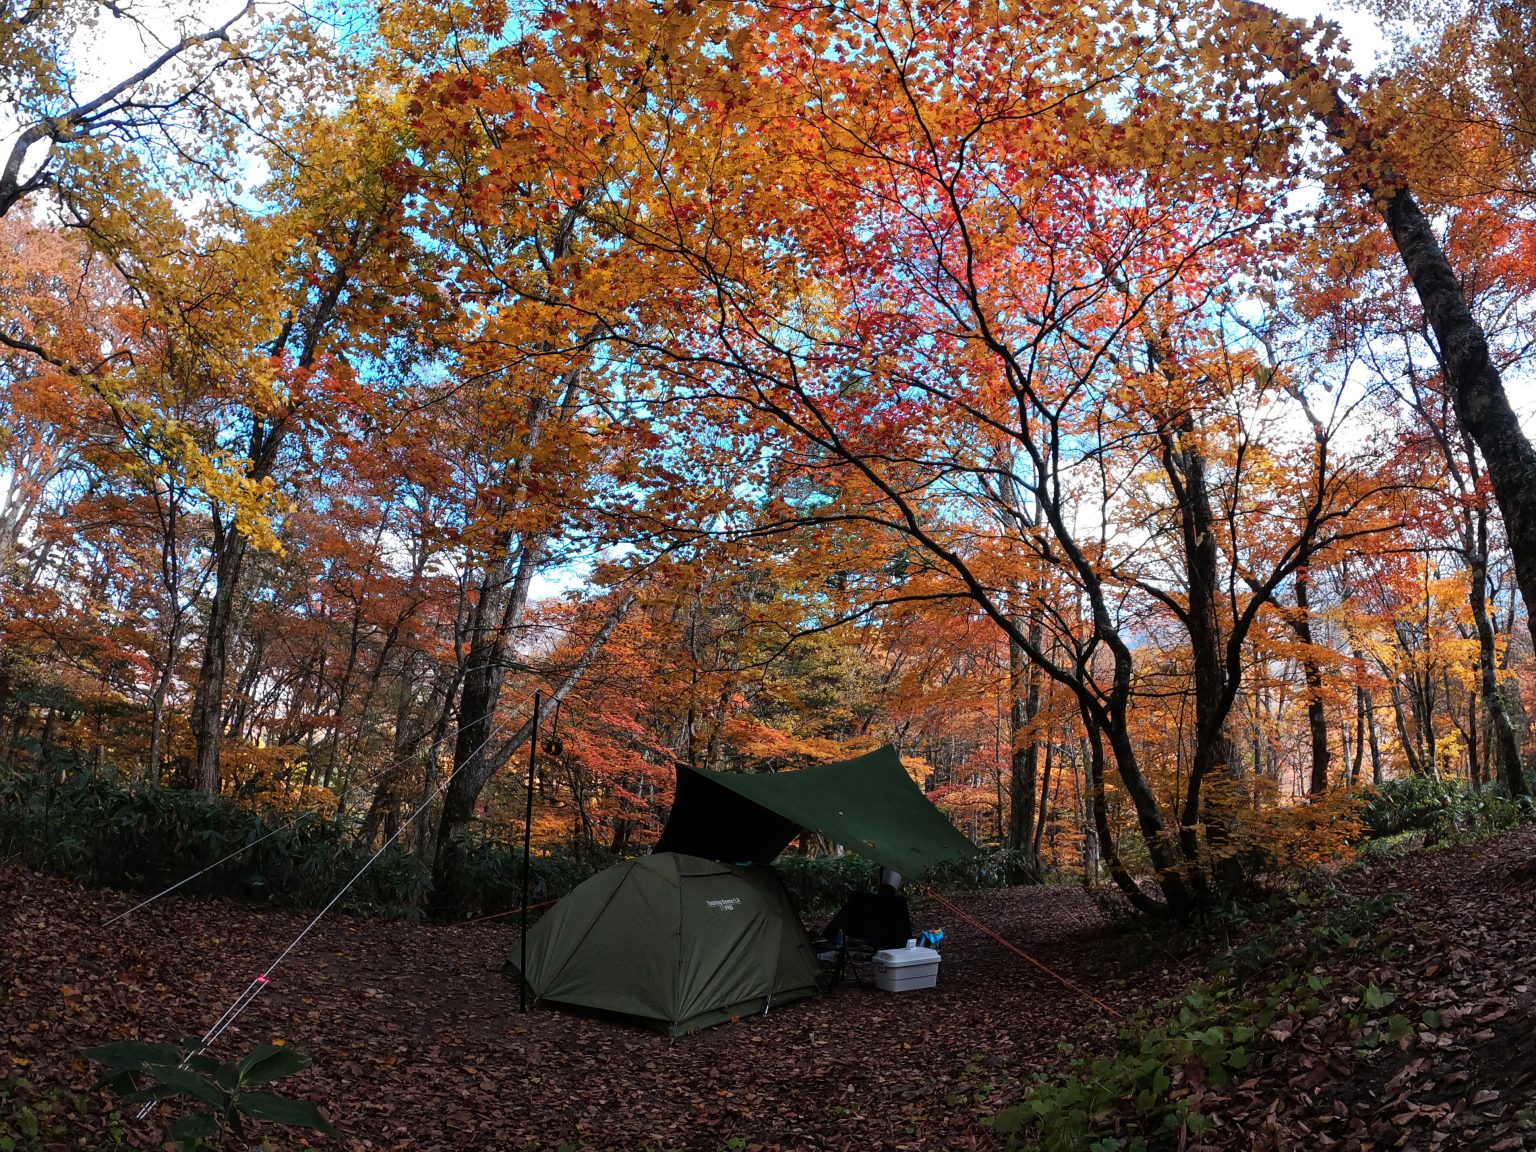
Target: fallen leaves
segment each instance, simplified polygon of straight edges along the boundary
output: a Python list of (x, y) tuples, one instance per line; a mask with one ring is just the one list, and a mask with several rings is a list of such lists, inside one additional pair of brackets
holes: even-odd
[[(516, 985), (488, 973), (515, 943), (515, 931), (496, 923), (438, 927), (344, 919), (325, 921), (233, 1031), (222, 1052), (282, 1038), (316, 1060), (293, 1081), (293, 1093), (322, 1103), (355, 1152), (430, 1152), (469, 1148), (705, 1149), (974, 1149), (1001, 1145), (978, 1121), (1014, 1101), (1033, 1073), (1051, 1065), (1061, 1039), (1106, 1028), (1101, 1011), (1035, 973), (982, 934), (926, 908), (919, 915), (949, 929), (939, 988), (899, 998), (848, 983), (831, 995), (674, 1041), (617, 1023), (543, 1009), (519, 1015)], [(1254, 1042), (1251, 1065), (1225, 1087), (1203, 1082), (1204, 1067), (1184, 1070), (1218, 1123), (1200, 1134), (1185, 1133), (1185, 1152), (1305, 1149), (1511, 1152), (1536, 1146), (1536, 1131), (1519, 1118), (1536, 1098), (1536, 997), (1522, 975), (1536, 949), (1536, 883), (1494, 889), (1481, 880), (1536, 851), (1536, 831), (1525, 830), (1479, 845), (1417, 856), (1350, 882), (1367, 890), (1414, 889), (1415, 896), (1387, 927), (1401, 956), (1340, 954), (1313, 974), (1357, 1004), (1274, 1021)], [(25, 1073), (31, 1106), (61, 1148), (105, 1132), (107, 1105), (86, 1095), (93, 1074), (74, 1057), (78, 1047), (115, 1038), (167, 1039), (201, 1032), (303, 917), (215, 902), (170, 902), (103, 932), (93, 927), (120, 899), (12, 869), (0, 872), (0, 933), (10, 946), (0, 953), (0, 1083)], [(1175, 992), (1201, 965), (1169, 957), (1152, 935), (1115, 928), (1081, 891), (1037, 888), (968, 898), (965, 909), (1123, 1010)], [(1365, 1052), (1348, 1024), (1372, 986), (1376, 1003), (1415, 1022), (1401, 1038)], [(195, 931), (199, 948), (177, 944)]]
[(1483, 843), (1409, 855), (1394, 864), (1350, 878), (1347, 886), (1363, 894), (1406, 889), (1414, 897), (1380, 927), (1385, 936), (1364, 955), (1338, 950), (1313, 975), (1339, 989), (1356, 988), (1359, 995), (1339, 997), (1374, 1015), (1400, 1009), (1420, 1025), (1405, 1024), (1397, 1042), (1364, 1049), (1347, 1013), (1323, 1005), (1313, 1017), (1276, 1020), (1256, 1049), (1250, 1077), (1225, 1089), (1207, 1090), (1206, 1104), (1219, 1122), (1184, 1152), (1237, 1152), (1313, 1148), (1358, 1152), (1403, 1148), (1439, 1152), (1474, 1148), (1502, 1152), (1536, 1149), (1536, 1057), (1529, 1040), (1536, 1031), (1536, 1000), (1527, 981), (1510, 980), (1536, 953), (1536, 883), (1497, 887), (1485, 882), (1536, 851), (1536, 830), (1524, 829)]
[[(920, 914), (950, 929), (939, 988), (899, 998), (846, 981), (834, 994), (675, 1040), (617, 1023), (543, 1009), (520, 1015), (516, 985), (492, 973), (516, 942), (515, 930), (501, 924), (422, 926), (341, 918), (323, 921), (218, 1047), (222, 1055), (279, 1037), (313, 1056), (314, 1065), (293, 1079), (292, 1094), (322, 1103), (351, 1150), (552, 1149), (564, 1142), (590, 1149), (755, 1147), (761, 1152), (822, 1148), (973, 1148), (998, 1142), (979, 1122), (1009, 1100), (1023, 1078), (1073, 1029), (1102, 1020), (1102, 1012), (1022, 965), (1001, 946), (934, 909)], [(49, 1101), (63, 1146), (105, 1132), (110, 1104), (86, 1095), (93, 1074), (72, 1057), (84, 1045), (118, 1038), (166, 1039), (201, 1033), (277, 948), (304, 925), (302, 916), (208, 901), (166, 902), (102, 932), (94, 926), (121, 905), (120, 898), (12, 869), (0, 872), (0, 929), (22, 946), (0, 952), (0, 989), (13, 1042), (0, 1048), (0, 1081), (26, 1070), (33, 1104)], [(1146, 938), (1114, 927), (1084, 892), (1050, 889), (989, 894), (965, 901), (968, 910), (1119, 1006), (1172, 990), (1178, 976), (1161, 965), (1143, 964), (1127, 941), (1150, 947)], [(129, 1124), (136, 1144), (148, 1146), (149, 1131)]]

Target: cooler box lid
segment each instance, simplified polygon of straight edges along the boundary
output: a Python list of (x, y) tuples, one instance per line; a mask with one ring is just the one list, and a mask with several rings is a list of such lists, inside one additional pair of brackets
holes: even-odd
[(915, 940), (909, 940), (908, 946), (896, 949), (887, 949), (876, 952), (873, 958), (876, 963), (891, 967), (903, 967), (928, 964), (937, 964), (941, 959), (940, 953), (934, 949), (916, 946)]

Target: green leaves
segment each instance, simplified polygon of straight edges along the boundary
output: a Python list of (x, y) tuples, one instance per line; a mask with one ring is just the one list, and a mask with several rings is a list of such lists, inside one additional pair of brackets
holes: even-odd
[(262, 1092), (248, 1092), (239, 1097), (239, 1109), (245, 1115), (254, 1119), (291, 1126), (301, 1127), (331, 1135), (336, 1134), (334, 1129), (314, 1104), (307, 1101), (285, 1098)]
[(1380, 1010), (1392, 1004), (1396, 999), (1395, 994), (1382, 990), (1372, 983), (1366, 989), (1363, 997), (1365, 1006), (1373, 1010)]
[(1144, 1018), (1119, 1034), (1125, 1050), (1118, 1055), (1071, 1059), (1069, 1074), (1056, 1081), (1040, 1078), (1019, 1104), (991, 1119), (993, 1129), (1016, 1138), (1016, 1146), (1051, 1152), (1077, 1152), (1081, 1149), (1146, 1147), (1139, 1140), (1128, 1144), (1103, 1134), (1132, 1108), (1139, 1120), (1149, 1122), (1143, 1130), (1198, 1132), (1205, 1122), (1188, 1094), (1191, 1085), (1227, 1082), (1232, 1071), (1247, 1067), (1250, 1054), (1242, 1045), (1254, 1037), (1254, 1029), (1246, 1025), (1225, 1026), (1218, 1022), (1252, 1005), (1230, 1005), (1220, 992), (1195, 987), (1185, 995), (1174, 1018), (1154, 1027)]
[(114, 1072), (137, 1070), (149, 1065), (175, 1065), (180, 1063), (183, 1053), (182, 1049), (174, 1045), (149, 1043), (134, 1041), (120, 1041), (81, 1050), (80, 1055), (85, 1058), (106, 1065)]
[(261, 1045), (239, 1060), (220, 1063), (199, 1050), (200, 1041), (190, 1040), (183, 1046), (123, 1041), (82, 1050), (83, 1057), (108, 1065), (108, 1074), (98, 1085), (130, 1101), (148, 1101), (181, 1097), (204, 1107), (182, 1114), (168, 1127), (166, 1138), (189, 1150), (202, 1148), (205, 1141), (217, 1139), (227, 1126), (240, 1140), (246, 1140), (245, 1119), (298, 1127), (331, 1135), (336, 1133), (319, 1109), (309, 1102), (250, 1090), (307, 1068), (312, 1061), (304, 1052), (275, 1044)]
[(168, 1138), (185, 1144), (213, 1138), (219, 1134), (220, 1126), (215, 1116), (205, 1113), (189, 1113), (180, 1117), (171, 1125), (166, 1134)]
[(148, 1070), (157, 1082), (156, 1095), (163, 1097), (183, 1095), (221, 1109), (227, 1106), (228, 1094), (196, 1072), (178, 1067), (155, 1067)]
[(256, 1086), (297, 1072), (309, 1066), (311, 1061), (307, 1054), (292, 1048), (273, 1045), (265, 1045), (256, 1049), (238, 1064), (238, 1083), (244, 1086)]

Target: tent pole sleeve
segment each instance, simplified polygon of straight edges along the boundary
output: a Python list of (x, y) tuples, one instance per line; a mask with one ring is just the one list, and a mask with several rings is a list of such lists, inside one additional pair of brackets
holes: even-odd
[(520, 920), (520, 1012), (528, 1012), (527, 995), (527, 945), (530, 878), (531, 825), (538, 744), (541, 701), (541, 689), (536, 689), (534, 695), (525, 809), (525, 818), (523, 842)]

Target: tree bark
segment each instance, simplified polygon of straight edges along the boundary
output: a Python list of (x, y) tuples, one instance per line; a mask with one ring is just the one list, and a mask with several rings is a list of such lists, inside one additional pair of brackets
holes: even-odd
[[(1323, 696), (1323, 680), (1320, 664), (1310, 653), (1303, 655), (1301, 663), (1308, 694), (1308, 720), (1311, 745), (1311, 765), (1308, 794), (1316, 796), (1326, 792), (1329, 786), (1330, 753), (1327, 735), (1327, 719)], [(1310, 568), (1304, 565), (1296, 572), (1296, 590), (1297, 610), (1293, 620), (1293, 627), (1299, 640), (1310, 648), (1314, 643), (1310, 611)]]
[[(1403, 176), (1376, 163), (1367, 126), (1330, 79), (1331, 103), (1315, 116), (1351, 161), (1362, 161), (1365, 174), (1360, 187), (1381, 214), (1435, 336), (1441, 372), (1460, 426), (1481, 452), (1509, 540), (1517, 586), (1527, 606), (1536, 604), (1536, 453), (1511, 405), (1483, 328), (1473, 316), (1468, 297), (1428, 219)], [(1306, 50), (1309, 25), (1254, 0), (1242, 0), (1239, 7), (1247, 10), (1256, 21), (1291, 31), (1296, 52), (1273, 62), (1288, 79), (1327, 75)], [(1527, 610), (1527, 625), (1536, 644), (1536, 612)], [(1527, 787), (1522, 773), (1512, 783), (1524, 795)]]
[[(1203, 895), (1205, 876), (1200, 867), (1200, 825), (1204, 823), (1207, 843), (1217, 849), (1227, 842), (1231, 816), (1205, 800), (1204, 783), (1208, 776), (1230, 769), (1233, 751), (1226, 724), (1233, 696), (1229, 694), (1228, 671), (1220, 611), (1219, 560), (1205, 458), (1195, 446), (1195, 421), (1192, 412), (1183, 412), (1175, 428), (1163, 433), (1162, 465), (1175, 495), (1186, 575), (1186, 602), (1183, 621), (1190, 640), (1195, 704), (1195, 732), (1186, 792), (1179, 820), (1179, 840), (1196, 892)], [(1212, 874), (1220, 887), (1234, 878), (1229, 867), (1213, 865)]]
[(1033, 835), (1031, 854), (1038, 871), (1043, 839), (1051, 806), (1050, 801), (1053, 770), (1053, 743), (1046, 742), (1043, 771), (1041, 775), (1040, 798)]
[(1400, 744), (1411, 774), (1415, 776), (1431, 774), (1424, 768), (1415, 740), (1410, 734), (1398, 680), (1394, 679), (1389, 682), (1389, 688)]
[[(1150, 915), (1165, 916), (1171, 912), (1182, 914), (1188, 910), (1184, 907), (1160, 902), (1147, 895), (1119, 859), (1109, 822), (1105, 782), (1105, 755), (1102, 734), (1091, 715), (1084, 709), (1083, 718), (1087, 735), (1085, 769), (1088, 779), (1092, 824), (1100, 858), (1107, 868), (1113, 881), (1135, 908)], [(1149, 851), (1163, 841), (1160, 835), (1157, 841), (1148, 840)], [(1165, 881), (1163, 886), (1166, 895), (1169, 886)]]
[[(1406, 185), (1393, 192), (1381, 211), (1436, 337), (1441, 366), (1458, 419), (1481, 451), (1507, 531), (1517, 583), (1527, 605), (1536, 604), (1536, 455), (1508, 399), (1483, 330), (1472, 315), (1465, 294), (1429, 222)], [(1536, 642), (1536, 613), (1528, 612), (1528, 625)]]
[(205, 631), (200, 673), (197, 679), (191, 711), (191, 726), (195, 744), (194, 779), (201, 790), (210, 795), (218, 795), (222, 785), (220, 755), (223, 730), (225, 682), (228, 674), (230, 627), (235, 614), (235, 600), (248, 542), (231, 521), (225, 522), (216, 517), (213, 526), (214, 551), (217, 557), (214, 590)]
[[(223, 733), (223, 697), (228, 670), (230, 626), (234, 618), (239, 583), (249, 543), (232, 511), (226, 519), (215, 510), (213, 519), (214, 591), (204, 642), (203, 658), (192, 707), (192, 725), (196, 746), (194, 774), (203, 791), (216, 795), (220, 787), (220, 745)], [(294, 362), (302, 369), (312, 368), (321, 350), (324, 337), (334, 319), (363, 245), (373, 236), (378, 224), (355, 227), (350, 234), (350, 249), (338, 254), (336, 269), (302, 325), (286, 323), (268, 351), (275, 357), (289, 348), (298, 327), (303, 339)], [(246, 453), (248, 478), (259, 483), (273, 474), (295, 411), (289, 407), (266, 418), (251, 409), (248, 413), (251, 425)]]
[[(477, 800), (496, 771), (529, 740), (533, 721), (526, 721), (492, 753), (488, 748), (496, 730), (488, 713), (475, 725), (476, 743), (462, 760), (457, 760), (445, 791), (433, 870), (433, 905), (441, 912), (453, 911), (461, 902), (463, 837), (473, 819)], [(627, 591), (616, 600), (603, 621), (546, 701), (552, 709), (570, 693), (602, 650), (635, 601), (637, 592)], [(462, 718), (458, 741), (466, 740)]]
[(160, 770), (164, 755), (165, 722), (167, 701), (181, 644), (184, 614), (177, 609), (166, 647), (165, 661), (158, 673), (151, 695), (151, 735), (146, 774), (150, 782), (156, 784), (160, 783)]
[[(1350, 786), (1354, 787), (1359, 780), (1365, 752), (1366, 734), (1366, 712), (1368, 707), (1369, 697), (1362, 679), (1356, 683), (1355, 738), (1354, 756), (1349, 769)], [(1357, 646), (1352, 652), (1357, 677), (1364, 677), (1364, 653)]]
[(1486, 551), (1474, 552), (1469, 558), (1470, 606), (1479, 641), (1480, 694), (1490, 722), (1492, 740), (1490, 750), (1499, 781), (1513, 798), (1530, 794), (1524, 773), (1519, 743), (1503, 701), (1498, 678), (1496, 639), (1487, 609), (1486, 596), (1487, 573)]
[[(1460, 425), (1482, 454), (1505, 525), (1514, 564), (1516, 582), (1526, 605), (1536, 604), (1536, 453), (1510, 404), (1484, 331), (1473, 315), (1467, 295), (1429, 221), (1404, 177), (1376, 163), (1367, 124), (1345, 100), (1330, 80), (1332, 102), (1315, 117), (1351, 160), (1364, 162), (1365, 176), (1360, 187), (1382, 216), (1436, 338), (1440, 366)], [(1309, 25), (1254, 0), (1241, 3), (1258, 20), (1293, 32), (1296, 53), (1273, 63), (1292, 81), (1307, 72), (1324, 76), (1323, 67), (1306, 52), (1304, 37), (1311, 35)], [(1536, 644), (1536, 612), (1528, 612), (1528, 627)]]
[(1367, 729), (1372, 765), (1372, 784), (1379, 788), (1385, 781), (1383, 764), (1375, 716), (1373, 695), (1367, 690), (1365, 696), (1365, 709)]
[[(1024, 855), (1025, 881), (1038, 881), (1038, 860), (1032, 849), (1038, 785), (1039, 739), (1033, 727), (1039, 712), (1040, 696), (1040, 677), (1019, 644), (1010, 640), (1010, 746), (1008, 848)], [(1032, 642), (1039, 646), (1042, 639), (1040, 622), (1036, 619), (1029, 624)]]

